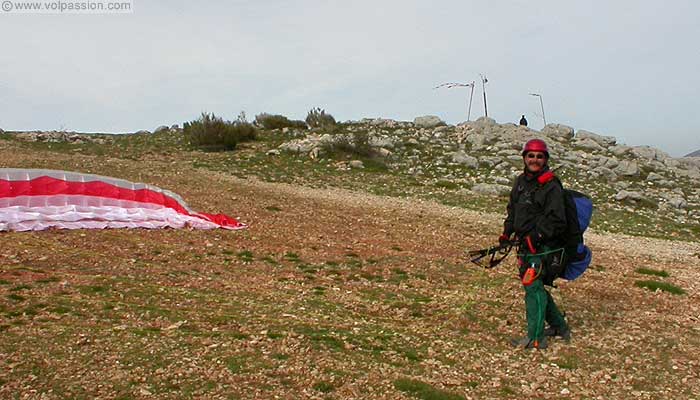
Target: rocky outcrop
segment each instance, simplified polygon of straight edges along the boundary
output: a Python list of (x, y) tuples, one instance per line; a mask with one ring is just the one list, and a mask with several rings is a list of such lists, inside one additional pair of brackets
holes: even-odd
[[(643, 213), (661, 209), (677, 215), (680, 222), (700, 216), (700, 190), (696, 189), (700, 183), (700, 157), (672, 158), (663, 151), (647, 146), (628, 146), (617, 142), (615, 137), (602, 135), (560, 124), (549, 124), (539, 131), (515, 124), (499, 124), (491, 118), (482, 117), (476, 120), (455, 125), (443, 125), (437, 117), (418, 117), (413, 122), (382, 119), (367, 119), (360, 121), (349, 121), (345, 128), (346, 134), (367, 133), (370, 147), (385, 150), (383, 157), (390, 170), (419, 177), (425, 180), (457, 182), (466, 177), (472, 182), (470, 192), (505, 197), (509, 192), (511, 179), (522, 171), (521, 149), (524, 142), (532, 138), (541, 138), (547, 141), (552, 157), (551, 166), (559, 169), (566, 186), (588, 193), (614, 193), (597, 199), (607, 203), (610, 207), (633, 208)], [(333, 141), (343, 136), (337, 134), (323, 139), (312, 132), (306, 132), (303, 137), (293, 139), (280, 146), (278, 150), (306, 154), (311, 157), (322, 158), (323, 154), (316, 150), (324, 140)], [(686, 188), (680, 194), (675, 192), (680, 186)]]
[(43, 131), (36, 131), (34, 132), (22, 132), (14, 133), (14, 137), (21, 141), (34, 142), (44, 142), (55, 143), (64, 142), (76, 144), (87, 143), (105, 143), (112, 138), (110, 135), (83, 134), (75, 132), (53, 131), (41, 132)]
[(416, 117), (414, 120), (414, 125), (419, 128), (434, 128), (445, 124), (446, 123), (436, 116), (423, 116), (421, 117)]

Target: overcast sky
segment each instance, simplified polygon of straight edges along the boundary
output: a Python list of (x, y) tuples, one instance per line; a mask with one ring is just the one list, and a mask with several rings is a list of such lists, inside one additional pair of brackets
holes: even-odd
[(646, 1), (592, 0), (571, 2), (558, 0), (462, 1), (363, 0), (343, 1), (282, 0), (228, 1), (135, 0), (133, 14), (92, 15), (0, 13), (1, 62), (0, 67), (0, 128), (7, 130), (69, 130), (89, 132), (129, 132), (189, 121), (205, 110), (232, 120), (243, 110), (251, 118), (263, 111), (303, 120), (311, 107), (320, 106), (340, 121), (374, 117), (409, 120), (422, 115), (436, 115), (452, 125), (466, 120), (469, 89), (432, 89), (443, 82), (477, 82), (471, 113), (472, 120), (484, 114), (479, 74), (485, 74), (489, 116), (500, 123), (517, 122), (524, 113), (535, 130), (543, 126), (539, 100), (527, 93), (541, 93), (547, 121), (616, 137), (627, 145), (651, 145), (678, 157), (700, 148), (700, 2), (689, 0)]

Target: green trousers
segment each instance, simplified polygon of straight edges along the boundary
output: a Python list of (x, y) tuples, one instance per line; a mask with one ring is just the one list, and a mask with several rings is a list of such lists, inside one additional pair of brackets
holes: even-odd
[(544, 335), (545, 322), (554, 328), (565, 329), (567, 325), (564, 317), (556, 305), (550, 293), (545, 288), (543, 281), (544, 275), (546, 272), (546, 266), (541, 265), (542, 261), (541, 257), (530, 255), (522, 257), (523, 264), (520, 268), (520, 276), (523, 277), (527, 269), (531, 267), (534, 263), (535, 269), (540, 271), (535, 280), (529, 284), (523, 283), (525, 291), (525, 300), (528, 337), (532, 340), (542, 341)]

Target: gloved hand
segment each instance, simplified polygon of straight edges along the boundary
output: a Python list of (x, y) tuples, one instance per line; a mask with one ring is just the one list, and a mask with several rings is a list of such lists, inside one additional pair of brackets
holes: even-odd
[(505, 233), (503, 233), (499, 236), (498, 241), (499, 239), (499, 245), (504, 246), (508, 244), (511, 241), (510, 236)]

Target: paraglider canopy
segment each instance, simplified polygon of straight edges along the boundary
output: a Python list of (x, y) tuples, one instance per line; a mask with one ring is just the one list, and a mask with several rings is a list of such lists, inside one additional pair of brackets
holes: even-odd
[(17, 231), (40, 230), (49, 228), (70, 229), (135, 228), (178, 228), (189, 227), (197, 229), (241, 229), (247, 226), (232, 217), (222, 214), (211, 214), (195, 212), (175, 193), (150, 185), (103, 176), (54, 170), (0, 168), (0, 231)]

